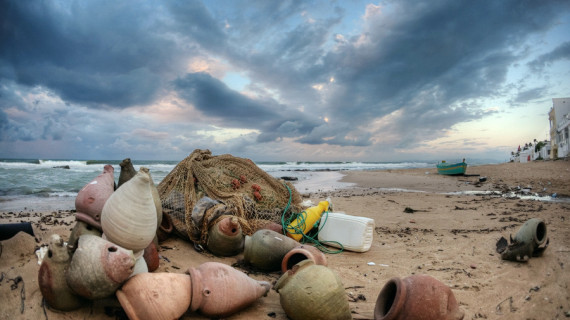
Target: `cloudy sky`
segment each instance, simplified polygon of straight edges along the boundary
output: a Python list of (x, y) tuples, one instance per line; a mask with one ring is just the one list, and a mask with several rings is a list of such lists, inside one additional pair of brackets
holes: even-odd
[(227, 153), (260, 161), (388, 161), (471, 158), (506, 160), (519, 144), (546, 139), (551, 98), (570, 97), (570, 1), (509, 0), (469, 1), (448, 0), (326, 1), (125, 1), (121, 0), (37, 1), (1, 0), (0, 5), (0, 158), (81, 159), (116, 159), (181, 160), (197, 148), (210, 150), (215, 154)]

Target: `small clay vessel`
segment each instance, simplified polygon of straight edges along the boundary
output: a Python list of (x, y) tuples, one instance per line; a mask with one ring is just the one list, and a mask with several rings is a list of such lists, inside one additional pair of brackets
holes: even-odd
[(67, 246), (68, 250), (72, 253), (74, 252), (77, 246), (80, 236), (85, 234), (89, 234), (101, 237), (102, 233), (100, 230), (82, 221), (77, 220), (75, 225), (71, 232)]
[(157, 217), (155, 204), (152, 195), (150, 184), (150, 179), (149, 174), (141, 170), (132, 178), (125, 183), (111, 195), (103, 207), (101, 223), (105, 237), (110, 241), (126, 249), (137, 251), (145, 249), (153, 239), (156, 233), (157, 227)]
[(528, 261), (533, 256), (540, 256), (542, 253), (548, 246), (547, 230), (546, 225), (542, 219), (537, 218), (533, 218), (526, 221), (521, 227), (513, 239), (511, 239), (511, 244), (508, 244), (507, 240), (502, 237), (497, 243), (497, 252), (501, 254), (501, 258), (505, 260), (520, 261)]
[(300, 245), (300, 243), (284, 235), (268, 229), (260, 229), (251, 236), (246, 236), (244, 246), (244, 260), (251, 265), (258, 269), (265, 271), (277, 271), (281, 269), (281, 264), (284, 257), (290, 250)]
[(317, 265), (311, 260), (303, 260), (294, 266), (280, 277), (273, 288), (280, 294), (280, 302), (282, 307), (290, 319), (295, 320), (311, 319), (318, 320), (345, 320), (352, 319), (351, 313), (343, 284), (337, 274), (327, 267), (322, 265)]
[(268, 222), (260, 226), (258, 230), (264, 229), (268, 229), (274, 231), (278, 233), (283, 234), (283, 227), (282, 225), (271, 221), (266, 221)]
[(160, 224), (156, 235), (159, 242), (161, 242), (167, 239), (173, 231), (174, 230), (174, 226), (172, 222), (172, 218), (167, 214), (163, 212), (161, 224)]
[(191, 297), (191, 283), (190, 276), (186, 274), (166, 273), (143, 273), (132, 277), (115, 293), (118, 299), (129, 319), (148, 320), (163, 320), (178, 319), (186, 312), (190, 305)]
[(94, 300), (104, 298), (113, 295), (120, 285), (126, 281), (133, 272), (135, 263), (135, 258), (132, 251), (123, 248), (102, 238), (92, 235), (82, 235), (79, 239), (78, 245), (73, 255), (72, 259), (66, 274), (66, 281), (70, 288), (76, 293), (86, 298)]
[(301, 245), (289, 251), (284, 257), (282, 261), (281, 267), (281, 271), (284, 273), (298, 263), (304, 260), (312, 260), (315, 264), (320, 265), (327, 266), (327, 259), (323, 252), (322, 252), (317, 248), (313, 246), (307, 245)]
[(403, 279), (397, 278), (392, 278), (385, 284), (380, 293), (375, 304), (374, 315), (374, 320), (397, 320), (412, 319), (435, 320), (461, 320), (464, 316), (464, 312), (459, 307), (453, 293), (450, 288), (431, 276), (425, 275), (413, 275)]
[(205, 316), (214, 317), (226, 317), (243, 309), (255, 302), (259, 298), (267, 294), (271, 287), (269, 283), (265, 281), (258, 281), (249, 277), (244, 273), (225, 264), (216, 262), (207, 262), (202, 264), (197, 268), (189, 268), (187, 271), (191, 278), (192, 288), (192, 296), (190, 308), (193, 311), (198, 311)]
[(237, 217), (226, 215), (209, 229), (208, 234), (207, 247), (209, 251), (218, 256), (222, 256), (227, 257), (236, 255), (243, 251), (244, 241), (241, 225), (240, 225)]
[(148, 272), (152, 272), (159, 268), (159, 258), (158, 249), (157, 245), (153, 242), (151, 242), (144, 250), (143, 257), (145, 261), (148, 268)]
[(104, 168), (103, 173), (99, 175), (79, 191), (75, 201), (76, 213), (76, 219), (87, 223), (101, 230), (101, 216), (104, 205), (108, 199), (114, 192), (114, 168), (110, 165), (105, 165)]
[(40, 290), (45, 300), (49, 306), (57, 310), (66, 311), (75, 310), (88, 303), (88, 301), (77, 294), (69, 288), (66, 281), (65, 272), (70, 263), (70, 257), (67, 249), (64, 245), (63, 239), (58, 234), (53, 234), (50, 238), (47, 255), (43, 260), (39, 270), (38, 279)]
[(130, 158), (125, 158), (120, 164), (120, 174), (119, 176), (117, 188), (118, 188), (129, 180), (136, 175), (136, 171), (134, 168)]

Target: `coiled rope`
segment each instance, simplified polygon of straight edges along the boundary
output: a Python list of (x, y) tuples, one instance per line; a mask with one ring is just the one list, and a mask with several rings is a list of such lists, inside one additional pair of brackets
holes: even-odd
[[(328, 210), (324, 212), (320, 219), (316, 221), (311, 230), (316, 229), (316, 232), (310, 232), (305, 235), (307, 213), (304, 209), (301, 213), (292, 213), (289, 218), (285, 221), (285, 214), (289, 209), (292, 199), (292, 193), (289, 187), (285, 184), (286, 187), (289, 193), (289, 200), (282, 214), (281, 219), (283, 234), (288, 234), (286, 233), (301, 235), (302, 237), (299, 243), (311, 243), (321, 251), (330, 254), (337, 254), (344, 251), (344, 247), (340, 242), (334, 241), (318, 241), (318, 235), (324, 226), (328, 218)], [(324, 245), (328, 243), (335, 243), (341, 248), (337, 250), (332, 250)], [(298, 218), (296, 226), (292, 226), (291, 222)]]

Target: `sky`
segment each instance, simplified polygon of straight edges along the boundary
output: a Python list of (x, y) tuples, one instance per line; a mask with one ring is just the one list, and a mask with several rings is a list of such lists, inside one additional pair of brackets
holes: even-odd
[(133, 1), (120, 0), (42, 1), (0, 0), (0, 158), (53, 159), (85, 159), (182, 160), (195, 149), (209, 149), (214, 155), (227, 153), (257, 161), (397, 161), (462, 159), (493, 159), (506, 162), (520, 144), (549, 138), (548, 112), (552, 107), (552, 98), (570, 97), (570, 1), (485, 0), (291, 1), (240, 0), (232, 1)]

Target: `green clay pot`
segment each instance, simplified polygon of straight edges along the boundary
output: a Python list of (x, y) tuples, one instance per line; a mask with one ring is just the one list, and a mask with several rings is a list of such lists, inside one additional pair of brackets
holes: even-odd
[(501, 252), (501, 258), (505, 260), (520, 261), (528, 261), (531, 257), (540, 255), (546, 248), (548, 246), (547, 231), (546, 225), (542, 219), (536, 218), (532, 218), (525, 222), (521, 227), (513, 239), (511, 244)]
[(243, 251), (244, 239), (241, 226), (238, 221), (237, 217), (233, 216), (226, 216), (209, 228), (208, 234), (207, 249), (217, 256), (222, 256), (227, 257), (236, 255)]
[(300, 245), (300, 243), (284, 235), (268, 229), (260, 229), (251, 236), (245, 236), (244, 253), (244, 259), (247, 263), (260, 270), (265, 271), (276, 271), (280, 270), (282, 261), (285, 255), (294, 248)]
[(302, 320), (306, 319), (319, 320), (345, 320), (352, 319), (351, 313), (343, 284), (337, 274), (327, 267), (322, 265), (317, 265), (311, 260), (304, 260), (293, 266), (293, 268), (282, 275), (273, 288), (280, 294), (280, 303), (289, 318), (293, 320)]

